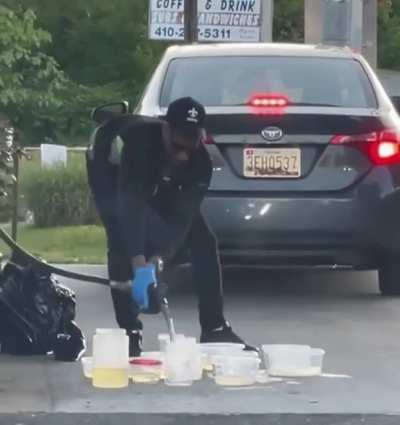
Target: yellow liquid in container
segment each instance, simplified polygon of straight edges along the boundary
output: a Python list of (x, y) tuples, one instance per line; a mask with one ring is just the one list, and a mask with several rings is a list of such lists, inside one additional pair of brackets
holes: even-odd
[(215, 377), (215, 381), (218, 385), (227, 386), (246, 386), (254, 384), (255, 380), (254, 379), (250, 377), (240, 376), (217, 376)]
[(134, 373), (130, 373), (130, 378), (132, 379), (133, 383), (139, 383), (137, 384), (144, 383), (156, 383), (160, 381), (161, 379), (161, 374), (159, 373), (149, 373), (141, 372), (143, 373), (137, 372), (139, 373), (132, 372)]
[(114, 389), (117, 388), (123, 388), (128, 386), (129, 380), (127, 369), (101, 368), (95, 368), (92, 373), (93, 377), (92, 382), (93, 386), (99, 388), (110, 388)]

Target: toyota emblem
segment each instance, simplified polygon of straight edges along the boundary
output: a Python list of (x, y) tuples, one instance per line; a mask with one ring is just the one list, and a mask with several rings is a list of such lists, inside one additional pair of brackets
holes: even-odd
[(276, 127), (267, 127), (263, 129), (261, 133), (263, 138), (268, 141), (277, 141), (283, 138), (283, 132), (280, 128)]

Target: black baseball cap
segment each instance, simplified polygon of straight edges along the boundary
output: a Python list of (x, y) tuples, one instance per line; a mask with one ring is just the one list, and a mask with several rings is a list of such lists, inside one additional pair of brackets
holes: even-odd
[(204, 107), (197, 101), (190, 97), (183, 97), (174, 101), (169, 105), (166, 117), (166, 121), (174, 128), (183, 133), (190, 134), (204, 127), (205, 119), (206, 115)]

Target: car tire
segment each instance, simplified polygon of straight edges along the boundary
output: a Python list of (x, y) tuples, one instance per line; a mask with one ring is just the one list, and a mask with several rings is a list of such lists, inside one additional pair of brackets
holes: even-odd
[(378, 271), (379, 281), (379, 285), (380, 291), (383, 296), (400, 296), (400, 255), (387, 255), (383, 260)]

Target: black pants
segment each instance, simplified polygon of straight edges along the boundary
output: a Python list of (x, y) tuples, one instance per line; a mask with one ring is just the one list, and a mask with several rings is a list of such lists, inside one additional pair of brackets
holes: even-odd
[[(210, 330), (221, 326), (224, 322), (222, 281), (217, 242), (215, 237), (200, 211), (192, 225), (185, 242), (185, 246), (189, 251), (192, 264), (193, 275), (198, 299), (200, 325), (203, 330)], [(104, 226), (106, 232), (108, 249), (108, 270), (110, 280), (121, 281), (131, 280), (133, 276), (131, 260), (125, 252), (122, 235), (123, 230), (120, 226), (116, 208), (117, 204), (115, 190), (115, 185), (107, 183), (104, 178), (108, 170), (100, 171), (101, 167), (94, 173), (88, 166), (89, 181), (97, 210)], [(112, 288), (111, 293), (117, 322), (120, 327), (129, 330), (135, 330), (142, 329), (142, 324), (138, 318), (139, 312), (130, 294)], [(158, 253), (157, 248), (160, 235), (164, 234), (163, 227), (167, 225), (160, 217), (154, 209), (149, 206), (146, 216), (146, 225), (148, 241), (145, 255), (149, 257), (154, 254)]]

